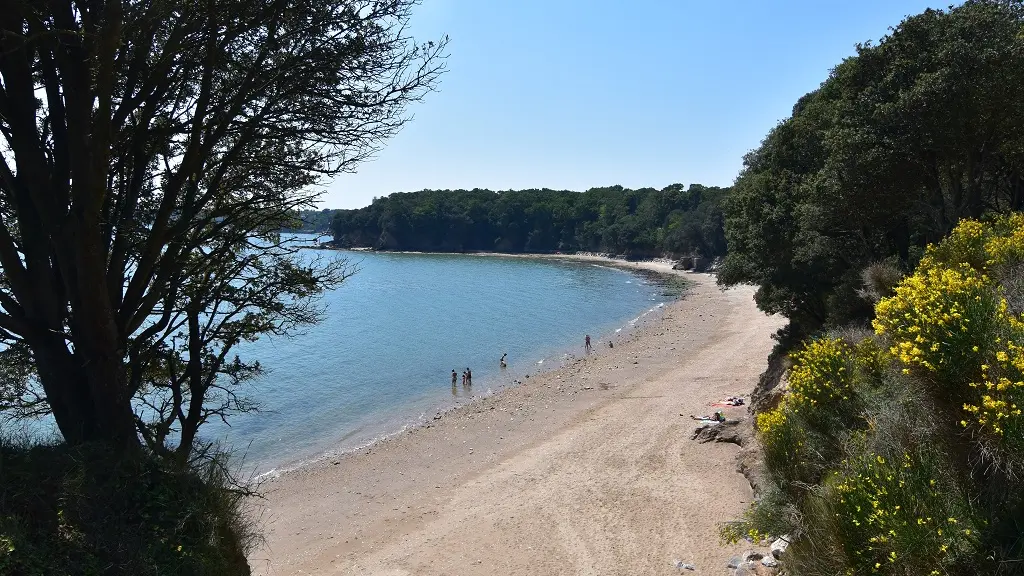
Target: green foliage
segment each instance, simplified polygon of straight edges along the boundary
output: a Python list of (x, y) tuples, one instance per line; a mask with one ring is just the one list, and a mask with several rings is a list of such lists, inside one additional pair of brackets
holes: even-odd
[(958, 564), (958, 556), (972, 552), (977, 539), (978, 529), (970, 517), (970, 507), (954, 485), (945, 484), (940, 463), (934, 462), (926, 448), (919, 454), (904, 453), (898, 458), (887, 458), (879, 454), (862, 453), (852, 457), (825, 484), (820, 493), (835, 517), (839, 539), (845, 546), (846, 556), (857, 574), (906, 572), (906, 565), (926, 567), (933, 569)]
[(635, 258), (677, 255), (722, 256), (726, 248), (721, 204), (728, 190), (693, 184), (687, 189), (677, 184), (658, 190), (649, 188), (634, 190), (619, 187), (597, 188), (581, 193), (567, 191), (535, 190), (496, 192), (486, 190), (426, 191), (394, 194), (376, 200), (367, 208), (338, 211), (332, 226), (336, 244), (395, 250), (531, 252), (578, 251), (615, 253)]
[(103, 446), (41, 446), (26, 448), (0, 443), (0, 574), (50, 575), (77, 574), (198, 575), (249, 575), (245, 554), (256, 542), (251, 525), (240, 510), (245, 492), (232, 488), (222, 467), (214, 461), (197, 470), (184, 471), (168, 468), (165, 463), (151, 457), (113, 458)]
[(299, 210), (293, 214), (295, 222), (285, 225), (281, 230), (287, 232), (320, 233), (329, 231), (335, 216), (340, 210), (324, 208), (319, 210), (307, 209)]
[(727, 527), (727, 535), (784, 531), (798, 539), (788, 552), (787, 570), (797, 576), (824, 574), (935, 574), (1018, 573), (1023, 550), (1020, 539), (1024, 482), (1019, 474), (1024, 438), (1024, 319), (1008, 309), (1007, 298), (1016, 298), (1011, 285), (1004, 282), (1024, 259), (1024, 215), (1011, 213), (985, 223), (964, 219), (941, 244), (928, 247), (917, 269), (876, 305), (875, 336), (852, 330), (811, 340), (793, 355), (788, 391), (778, 408), (757, 415), (757, 428), (772, 489), (742, 520)]
[(905, 20), (877, 44), (859, 45), (856, 55), (839, 64), (819, 89), (802, 97), (790, 116), (771, 131), (757, 150), (750, 153), (725, 205), (726, 231), (729, 248), (719, 279), (726, 284), (747, 282), (758, 284), (757, 303), (767, 312), (779, 312), (792, 319), (806, 335), (825, 325), (838, 325), (872, 316), (870, 302), (856, 296), (863, 283), (860, 272), (871, 263), (892, 258), (902, 270), (914, 267), (923, 247), (947, 235), (961, 218), (1024, 208), (1024, 101), (1016, 96), (1024, 87), (1024, 15), (1019, 1), (973, 0), (947, 11), (931, 10)]

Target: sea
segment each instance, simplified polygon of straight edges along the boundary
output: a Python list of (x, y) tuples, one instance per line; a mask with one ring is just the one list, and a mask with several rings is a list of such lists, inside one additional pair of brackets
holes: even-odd
[[(636, 324), (657, 313), (672, 297), (655, 276), (646, 276), (598, 263), (564, 259), (452, 254), (389, 253), (308, 249), (302, 250), (304, 258), (343, 259), (357, 272), (322, 298), (323, 321), (289, 337), (268, 337), (236, 347), (242, 359), (258, 359), (266, 373), (240, 391), (261, 410), (205, 424), (200, 435), (229, 449), (241, 471), (257, 476), (271, 476), (322, 458), (333, 458), (432, 420), (436, 414), (495, 393), (519, 380), (557, 367), (584, 353), (584, 339), (589, 334), (595, 347), (607, 347), (608, 341), (622, 338)], [(472, 387), (462, 386), (461, 372), (472, 369)], [(455, 387), (450, 383), (453, 369), (459, 377)], [(296, 236), (297, 240), (310, 242), (314, 236)], [(499, 364), (505, 354), (506, 368)]]

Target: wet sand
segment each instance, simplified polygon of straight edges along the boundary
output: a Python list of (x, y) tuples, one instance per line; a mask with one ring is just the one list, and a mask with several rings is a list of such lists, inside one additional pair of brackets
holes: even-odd
[[(673, 560), (696, 564), (695, 574), (723, 574), (729, 557), (750, 546), (724, 546), (718, 539), (718, 523), (739, 516), (752, 498), (750, 487), (736, 469), (734, 458), (739, 448), (731, 444), (698, 444), (689, 439), (695, 424), (688, 415), (713, 413), (711, 403), (730, 395), (749, 395), (772, 347), (770, 335), (784, 324), (782, 318), (766, 316), (754, 307), (752, 286), (720, 291), (711, 275), (685, 274), (694, 284), (686, 297), (665, 307), (663, 318), (644, 324), (611, 348), (596, 340), (594, 354), (446, 414), (431, 423), (348, 455), (284, 474), (264, 485), (263, 518), (267, 544), (249, 557), (256, 574), (456, 575), (679, 574)], [(667, 273), (666, 263), (627, 264)], [(725, 408), (727, 417), (746, 417), (745, 408)]]

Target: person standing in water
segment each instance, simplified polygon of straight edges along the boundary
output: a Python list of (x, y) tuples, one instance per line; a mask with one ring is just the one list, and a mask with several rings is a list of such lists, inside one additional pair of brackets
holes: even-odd
[(592, 350), (591, 339), (588, 333), (585, 338), (585, 352), (589, 354)]
[(507, 366), (505, 358), (507, 357), (507, 351), (505, 354), (504, 352), (499, 362), (501, 368), (506, 368)]
[(455, 387), (457, 383), (457, 374), (454, 368), (451, 373), (451, 383), (453, 387)]
[(467, 367), (466, 372), (467, 377), (466, 381), (468, 387), (472, 385), (472, 374), (470, 368)]

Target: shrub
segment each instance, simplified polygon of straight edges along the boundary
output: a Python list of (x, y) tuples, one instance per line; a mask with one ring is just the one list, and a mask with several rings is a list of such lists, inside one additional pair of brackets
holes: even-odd
[(149, 455), (138, 455), (133, 458), (113, 458), (106, 450), (89, 447), (41, 446), (26, 448), (0, 444), (0, 574), (42, 574), (249, 575), (245, 554), (257, 540), (241, 508), (246, 491), (233, 488), (222, 465), (216, 459), (195, 470), (174, 470)]
[(963, 262), (954, 268), (930, 267), (918, 271), (898, 285), (895, 296), (881, 300), (876, 307), (876, 317), (873, 324), (878, 334), (888, 336), (892, 341), (891, 353), (899, 358), (909, 372), (912, 368), (919, 367), (934, 373), (940, 384), (960, 389), (953, 392), (961, 398), (968, 393), (963, 387), (978, 374), (979, 344), (991, 342), (995, 328), (994, 318), (999, 304), (993, 293), (988, 277)]
[(902, 272), (897, 264), (891, 260), (885, 260), (868, 265), (861, 273), (861, 280), (864, 287), (859, 291), (859, 295), (874, 304), (882, 299), (892, 295), (903, 276)]
[[(906, 452), (895, 460), (870, 452), (851, 459), (825, 483), (822, 491), (834, 515), (839, 519), (836, 525), (850, 565), (860, 574), (907, 574), (907, 566), (928, 567), (938, 573), (940, 568), (958, 564), (959, 558), (972, 552), (978, 536), (978, 531), (965, 500), (960, 497), (955, 486), (945, 481), (940, 469), (930, 459)], [(909, 573), (926, 573), (921, 570)]]
[(810, 342), (793, 354), (794, 365), (789, 372), (790, 400), (795, 411), (805, 410), (809, 411), (826, 410), (850, 400), (852, 372), (848, 370), (851, 349), (843, 340), (838, 338), (822, 338)]
[(976, 390), (980, 396), (976, 401), (964, 403), (963, 408), (972, 417), (970, 422), (966, 419), (961, 421), (962, 426), (969, 427), (973, 422), (1008, 444), (1007, 449), (1016, 450), (1024, 446), (1024, 420), (1021, 409), (1024, 405), (1024, 324), (1007, 312), (1005, 299), (1001, 304), (997, 318), (1002, 329), (1001, 334), (994, 339), (986, 363), (980, 365), (981, 377), (980, 382), (973, 382), (969, 385)]
[(964, 221), (940, 244), (928, 247), (917, 269), (875, 306), (874, 335), (865, 335), (855, 326), (809, 341), (791, 357), (790, 388), (777, 409), (757, 414), (757, 427), (769, 476), (775, 484), (727, 534), (763, 534), (784, 529), (797, 538), (787, 554), (787, 572), (800, 576), (835, 574), (928, 574), (1021, 573), (1024, 550), (1024, 489), (1020, 465), (1024, 460), (1024, 309), (1024, 214), (1012, 214), (988, 222)]
[(798, 478), (805, 478), (808, 459), (806, 448), (807, 432), (797, 423), (792, 407), (784, 400), (777, 408), (760, 413), (756, 417), (756, 429), (763, 448), (764, 459), (770, 473), (779, 481), (783, 483)]

